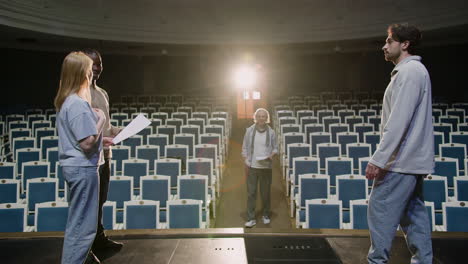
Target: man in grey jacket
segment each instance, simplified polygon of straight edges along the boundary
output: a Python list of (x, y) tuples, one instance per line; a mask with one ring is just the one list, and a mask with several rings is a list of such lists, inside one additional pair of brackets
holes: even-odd
[(270, 194), (272, 178), (272, 158), (278, 151), (275, 132), (272, 128), (268, 126), (269, 120), (269, 114), (267, 110), (263, 108), (258, 108), (254, 114), (254, 124), (246, 129), (242, 149), (242, 155), (248, 170), (247, 181), (247, 191), (248, 195), (247, 206), (247, 214), (248, 220), (245, 224), (246, 227), (250, 228), (256, 225), (255, 213), (257, 189), (257, 181), (259, 186), (263, 209), (263, 224), (270, 224), (270, 206), (271, 200)]
[(388, 263), (392, 242), (398, 226), (404, 232), (408, 247), (412, 255), (411, 263), (432, 263), (432, 249), (430, 224), (423, 197), (423, 181), (425, 176), (433, 172), (434, 164), (434, 151), (431, 94), (431, 81), (427, 70), (421, 62), (421, 57), (414, 55), (421, 38), (421, 33), (416, 27), (405, 24), (394, 24), (389, 26), (386, 42), (382, 49), (385, 56), (385, 60), (390, 61), (396, 65), (391, 73), (391, 80), (384, 94), (381, 122), (381, 140), (366, 169), (366, 177), (374, 182), (369, 201), (368, 214), (368, 220), (371, 242), (368, 257), (368, 263)]

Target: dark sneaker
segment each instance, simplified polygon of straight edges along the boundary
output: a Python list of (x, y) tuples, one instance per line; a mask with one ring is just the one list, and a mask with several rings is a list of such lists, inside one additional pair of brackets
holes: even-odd
[(93, 246), (93, 250), (98, 250), (102, 251), (105, 250), (119, 251), (123, 247), (123, 243), (112, 240), (106, 237), (104, 239), (96, 240)]

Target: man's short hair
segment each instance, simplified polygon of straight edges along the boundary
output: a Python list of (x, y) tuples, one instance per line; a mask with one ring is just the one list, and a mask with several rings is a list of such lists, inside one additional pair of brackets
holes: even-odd
[(101, 57), (100, 53), (96, 50), (91, 48), (88, 48), (84, 49), (81, 51), (87, 55), (91, 55), (91, 56), (95, 55), (99, 57)]
[(389, 26), (387, 30), (388, 34), (391, 34), (393, 39), (399, 42), (409, 41), (408, 52), (408, 53), (412, 54), (416, 54), (417, 50), (422, 38), (422, 34), (421, 32), (416, 26), (410, 25), (407, 23), (403, 23), (399, 24), (397, 23)]

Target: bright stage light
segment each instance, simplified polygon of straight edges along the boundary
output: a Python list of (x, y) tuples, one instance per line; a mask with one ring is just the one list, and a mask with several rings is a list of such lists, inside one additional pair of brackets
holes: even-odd
[(251, 66), (247, 65), (244, 65), (235, 70), (233, 77), (236, 87), (243, 89), (248, 89), (254, 86), (256, 82), (257, 76), (256, 70)]

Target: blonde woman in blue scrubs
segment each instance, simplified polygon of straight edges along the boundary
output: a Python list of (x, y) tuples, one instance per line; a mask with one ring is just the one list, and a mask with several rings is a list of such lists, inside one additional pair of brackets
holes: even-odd
[[(65, 179), (68, 185), (70, 197), (68, 219), (64, 239), (62, 255), (62, 263), (72, 264), (93, 263), (101, 263), (90, 250), (95, 236), (98, 217), (99, 184), (98, 167), (103, 162), (102, 151), (103, 140), (102, 131), (105, 119), (104, 113), (100, 110), (91, 108), (91, 98), (89, 88), (89, 84), (92, 78), (92, 60), (82, 52), (72, 52), (65, 57), (62, 66), (60, 84), (54, 103), (57, 111), (57, 128), (59, 139), (59, 159)], [(108, 145), (112, 143), (112, 138), (104, 138), (104, 144)]]

